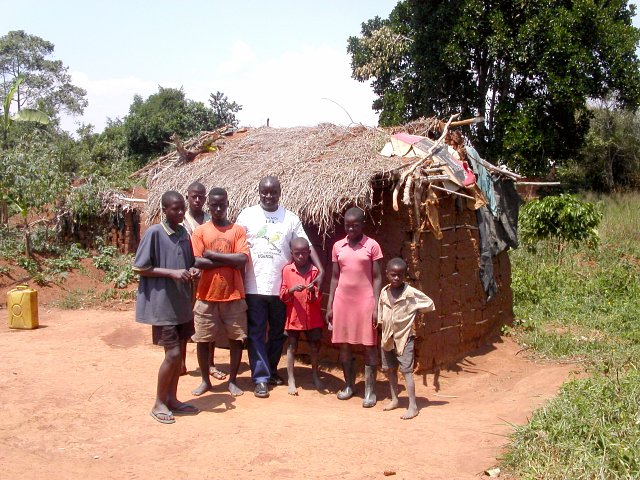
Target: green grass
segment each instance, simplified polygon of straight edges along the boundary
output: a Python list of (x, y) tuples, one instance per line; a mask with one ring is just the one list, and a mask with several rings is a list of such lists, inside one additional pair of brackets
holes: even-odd
[(520, 479), (627, 479), (640, 477), (640, 193), (605, 197), (585, 196), (588, 201), (597, 201), (604, 215), (599, 229), (601, 245), (594, 249), (572, 245), (566, 246), (560, 254), (554, 242), (539, 242), (534, 253), (522, 248), (511, 253), (514, 298), (515, 326), (507, 331), (541, 357), (581, 361), (591, 377), (569, 381), (556, 398), (534, 414), (528, 425), (516, 428), (510, 447), (503, 460), (504, 466)]

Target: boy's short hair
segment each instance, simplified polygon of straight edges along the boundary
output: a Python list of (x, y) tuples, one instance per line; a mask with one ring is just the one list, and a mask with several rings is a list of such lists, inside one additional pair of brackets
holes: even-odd
[(296, 237), (291, 240), (290, 245), (293, 248), (294, 243), (300, 243), (305, 245), (303, 246), (309, 247), (310, 245), (307, 239), (303, 237)]
[(184, 199), (183, 195), (176, 191), (171, 190), (164, 193), (161, 198), (161, 203), (162, 207), (166, 207), (171, 201), (179, 200), (184, 201)]
[(194, 181), (196, 182), (192, 182), (187, 188), (187, 192), (194, 190), (201, 190), (206, 191), (206, 187), (200, 182), (198, 181)]
[(223, 188), (219, 187), (215, 187), (210, 190), (210, 191), (208, 195), (209, 198), (216, 196), (221, 196), (228, 197), (227, 191)]
[(345, 213), (344, 218), (346, 219), (347, 217), (357, 219), (361, 221), (365, 221), (365, 213), (361, 208), (357, 207), (353, 207), (348, 209)]
[(406, 262), (405, 261), (405, 260), (400, 257), (394, 257), (387, 262), (387, 270), (391, 267), (399, 267), (406, 271), (408, 267)]

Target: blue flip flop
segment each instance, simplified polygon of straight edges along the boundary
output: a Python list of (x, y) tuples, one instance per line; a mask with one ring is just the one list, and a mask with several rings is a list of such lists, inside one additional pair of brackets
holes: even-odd
[(191, 404), (185, 403), (178, 407), (174, 407), (173, 406), (172, 411), (174, 415), (196, 415), (201, 412), (200, 411), (197, 407)]

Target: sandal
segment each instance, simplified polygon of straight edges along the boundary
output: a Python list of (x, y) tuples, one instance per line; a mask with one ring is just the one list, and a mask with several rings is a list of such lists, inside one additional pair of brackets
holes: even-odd
[(211, 376), (217, 380), (225, 380), (227, 377), (227, 373), (224, 372), (216, 368), (215, 366), (211, 366), (209, 370), (209, 372), (210, 376)]

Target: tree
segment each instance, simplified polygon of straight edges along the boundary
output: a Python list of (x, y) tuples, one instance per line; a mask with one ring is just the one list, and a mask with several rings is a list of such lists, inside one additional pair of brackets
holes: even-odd
[(584, 148), (581, 151), (577, 162), (585, 177), (587, 188), (610, 192), (618, 188), (640, 188), (640, 116), (635, 112), (617, 109), (609, 102), (601, 101), (592, 110), (592, 117)]
[(128, 115), (124, 119), (123, 124), (126, 134), (129, 151), (144, 161), (165, 151), (168, 145), (171, 135), (175, 133), (182, 138), (189, 138), (203, 131), (212, 130), (228, 122), (236, 122), (234, 113), (242, 108), (234, 102), (229, 102), (221, 92), (211, 96), (210, 102), (213, 108), (209, 108), (203, 103), (187, 99), (182, 89), (166, 88), (159, 86), (158, 93), (153, 94), (144, 101), (140, 95), (135, 96)]
[(30, 226), (28, 219), (29, 214), (42, 211), (46, 205), (53, 203), (58, 199), (69, 183), (59, 167), (59, 153), (55, 149), (55, 143), (42, 138), (25, 138), (12, 148), (0, 152), (0, 200), (6, 201), (17, 208), (22, 219), (25, 238), (25, 248), (27, 256), (31, 257)]
[(226, 95), (219, 91), (214, 94), (210, 94), (209, 103), (215, 114), (215, 128), (227, 125), (234, 127), (238, 127), (238, 120), (234, 114), (242, 110), (242, 106), (233, 101), (229, 101)]
[(486, 0), (419, 1), (401, 0), (387, 19), (375, 18), (363, 23), (361, 36), (348, 38), (353, 77), (360, 81), (370, 81), (377, 97), (372, 107), (380, 113), (380, 123), (384, 125), (397, 124), (423, 116), (447, 117), (451, 114), (461, 112), (463, 116), (483, 116), (486, 120), (473, 132), (478, 146), (486, 154), (524, 173), (544, 173), (552, 161), (559, 163), (574, 155), (583, 144), (589, 125), (588, 98), (613, 97), (619, 105), (634, 108), (640, 103), (640, 61), (635, 52), (640, 32), (630, 24), (636, 9), (625, 0), (523, 1), (490, 2)]
[(19, 76), (15, 81), (12, 87), (6, 96), (3, 102), (2, 129), (2, 149), (8, 149), (8, 133), (12, 122), (34, 122), (45, 125), (49, 123), (49, 119), (47, 115), (39, 110), (31, 109), (22, 109), (12, 116), (10, 113), (10, 108), (12, 100), (19, 88), (20, 84), (24, 81), (24, 77)]
[(26, 34), (23, 30), (13, 31), (0, 38), (0, 79), (3, 95), (7, 96), (17, 78), (21, 76), (25, 79), (16, 92), (13, 102), (18, 112), (25, 108), (33, 108), (43, 111), (52, 118), (56, 118), (62, 111), (73, 115), (82, 113), (87, 104), (85, 90), (73, 85), (68, 70), (61, 61), (48, 59), (55, 49), (53, 44), (39, 37)]

